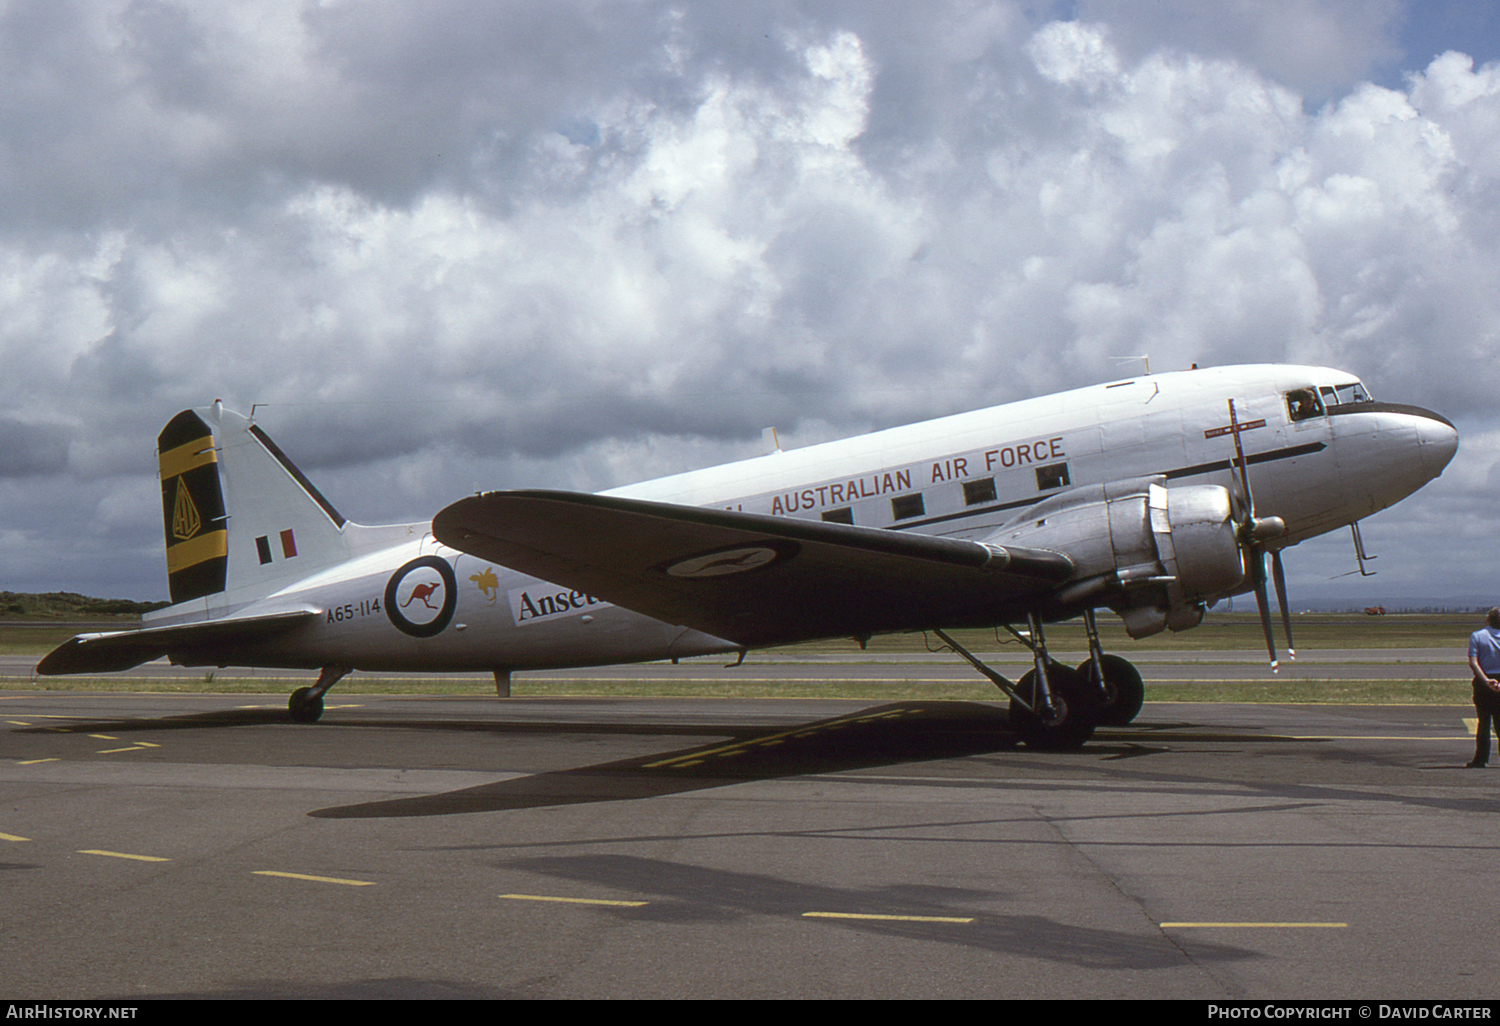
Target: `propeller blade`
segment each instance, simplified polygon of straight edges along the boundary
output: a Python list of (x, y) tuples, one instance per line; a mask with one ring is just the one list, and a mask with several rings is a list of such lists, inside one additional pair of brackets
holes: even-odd
[[(1244, 511), (1244, 516), (1238, 527), (1238, 537), (1244, 563), (1251, 579), (1273, 674), (1279, 672), (1279, 661), (1276, 651), (1267, 592), (1263, 540), (1285, 533), (1285, 524), (1280, 517), (1257, 518), (1254, 499), (1233, 398), (1227, 400), (1229, 415), (1239, 474), (1238, 504)], [(1290, 623), (1284, 596), (1284, 581), (1281, 574), (1279, 555), (1273, 554), (1278, 592), (1290, 646)], [(1231, 491), (1235, 492), (1234, 477), (1231, 473)]]
[(1284, 573), (1280, 550), (1273, 550), (1271, 554), (1272, 570), (1273, 579), (1287, 640), (1289, 659), (1295, 660), (1295, 651), (1288, 605)]
[(1279, 662), (1275, 646), (1269, 604), (1266, 587), (1266, 579), (1263, 554), (1257, 551), (1254, 555), (1253, 586), (1270, 660), (1270, 667), (1273, 673), (1279, 673)]
[(1231, 433), (1233, 438), (1243, 494), (1249, 510), (1248, 522), (1253, 523), (1255, 512), (1255, 506), (1249, 478), (1247, 462), (1244, 455), (1241, 437), (1233, 398), (1228, 400), (1228, 407), (1231, 424)]

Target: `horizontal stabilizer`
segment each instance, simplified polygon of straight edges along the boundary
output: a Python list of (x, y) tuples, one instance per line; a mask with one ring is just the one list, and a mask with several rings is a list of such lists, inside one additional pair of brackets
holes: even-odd
[(559, 491), (514, 491), (474, 495), (444, 508), (433, 521), (433, 535), (445, 545), (674, 624), (684, 625), (749, 647), (826, 637), (1002, 622), (1009, 608), (1028, 604), (1073, 574), (1073, 562), (1060, 553), (831, 523)]
[(183, 650), (235, 645), (265, 640), (312, 621), (319, 615), (316, 611), (306, 609), (268, 615), (114, 632), (78, 635), (53, 650), (36, 667), (37, 674), (58, 675), (113, 672), (127, 669)]

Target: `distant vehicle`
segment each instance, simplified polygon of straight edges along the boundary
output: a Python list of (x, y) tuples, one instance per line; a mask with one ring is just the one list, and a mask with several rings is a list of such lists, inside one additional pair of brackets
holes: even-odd
[[(1207, 605), (1234, 594), (1255, 593), (1272, 666), (1277, 662), (1265, 581), (1267, 553), (1290, 645), (1281, 550), (1389, 507), (1440, 474), (1457, 450), (1458, 433), (1445, 417), (1417, 407), (1373, 401), (1354, 375), (1325, 368), (1265, 365), (1205, 369), (1137, 377), (662, 478), (599, 494), (529, 490), (480, 493), (444, 506), (430, 522), (368, 528), (347, 521), (255, 423), (216, 404), (174, 416), (158, 438), (171, 607), (147, 615), (142, 630), (76, 636), (40, 661), (42, 675), (117, 671), (163, 656), (183, 665), (320, 668), (317, 683), (290, 696), (293, 720), (316, 721), (329, 687), (353, 669), (425, 672), (492, 670), (504, 694), (513, 670), (593, 665), (730, 652), (831, 637), (931, 629), (1011, 697), (1011, 724), (1029, 746), (1059, 749), (1083, 744), (1099, 723), (1127, 723), (1141, 708), (1142, 679), (1127, 660), (1100, 651), (1094, 611), (1111, 608), (1134, 638), (1197, 626)], [(948, 629), (1002, 625), (1031, 649), (1034, 667), (1014, 685), (956, 643)], [(1076, 670), (1049, 659), (1042, 624), (1083, 616), (1090, 657)]]
[(1378, 616), (1386, 615), (1386, 608), (1383, 606), (1370, 606), (1365, 608), (1364, 611), (1365, 615)]

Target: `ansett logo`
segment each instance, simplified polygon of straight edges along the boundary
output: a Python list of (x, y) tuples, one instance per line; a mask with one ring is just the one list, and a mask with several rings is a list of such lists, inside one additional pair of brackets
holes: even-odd
[(201, 529), (202, 523), (200, 515), (192, 499), (189, 491), (183, 479), (178, 477), (174, 501), (172, 526), (173, 534), (178, 540), (191, 540)]
[(524, 626), (609, 607), (611, 604), (576, 590), (562, 590), (553, 585), (539, 584), (528, 588), (509, 590), (508, 595), (514, 623), (518, 626)]

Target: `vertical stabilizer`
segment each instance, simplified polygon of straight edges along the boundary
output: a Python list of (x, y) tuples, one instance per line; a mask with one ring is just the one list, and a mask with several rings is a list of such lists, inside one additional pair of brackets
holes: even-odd
[(158, 439), (170, 595), (173, 605), (202, 598), (209, 616), (245, 605), (350, 557), (344, 519), (259, 426), (216, 403), (213, 407), (184, 411), (171, 420)]
[(216, 450), (210, 427), (195, 411), (187, 410), (174, 417), (157, 437), (170, 598), (174, 604), (225, 591), (227, 564), (227, 531), (224, 499), (219, 477)]

